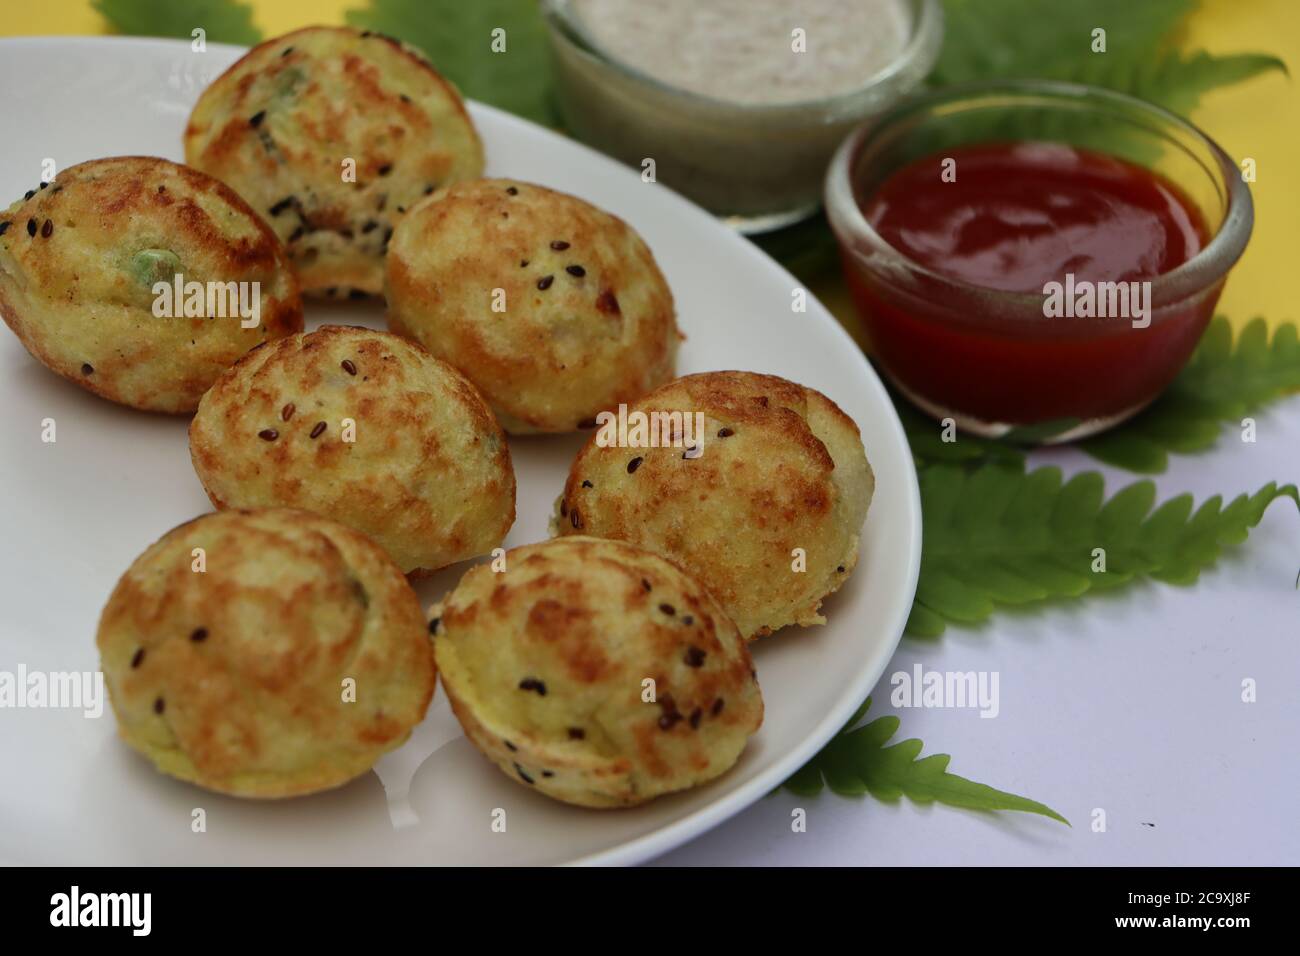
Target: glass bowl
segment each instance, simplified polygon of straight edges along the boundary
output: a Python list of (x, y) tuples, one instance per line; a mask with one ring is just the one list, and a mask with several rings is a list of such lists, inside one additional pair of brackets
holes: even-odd
[[(844, 269), (874, 359), (901, 392), (936, 419), (952, 419), (960, 429), (990, 438), (1030, 426), (1053, 442), (1070, 440), (1103, 430), (1133, 415), (1158, 395), (1186, 364), (1209, 321), (1229, 270), (1243, 252), (1253, 225), (1252, 199), (1236, 164), (1219, 146), (1187, 120), (1142, 100), (1097, 88), (1043, 81), (1002, 81), (949, 88), (912, 99), (854, 132), (836, 153), (825, 182), (827, 213), (841, 248)], [(1160, 175), (1202, 219), (1209, 241), (1182, 265), (1149, 280), (1150, 301), (1143, 323), (1123, 317), (1046, 317), (1045, 294), (1000, 291), (974, 285), (937, 273), (893, 248), (869, 223), (861, 208), (892, 173), (915, 160), (965, 146), (1030, 142), (1064, 144), (1114, 156)]]
[(820, 208), (825, 171), (837, 146), (856, 124), (896, 102), (919, 85), (937, 60), (942, 40), (942, 11), (939, 0), (901, 0), (910, 21), (910, 35), (898, 56), (858, 89), (822, 100), (764, 105), (746, 104), (708, 97), (673, 87), (608, 56), (587, 35), (569, 0), (542, 0), (556, 67), (558, 102), (566, 126), (578, 139), (632, 166), (644, 169), (646, 160), (654, 160), (654, 178), (690, 198), (747, 234), (771, 230), (800, 220)]

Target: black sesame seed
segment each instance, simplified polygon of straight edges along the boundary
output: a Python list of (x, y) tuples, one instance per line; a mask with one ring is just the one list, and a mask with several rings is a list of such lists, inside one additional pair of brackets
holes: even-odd
[(502, 740), (507, 749), (512, 752), (517, 752), (518, 747), (508, 740)]
[(435, 191), (436, 187), (434, 184), (427, 184), (423, 191), (424, 195), (430, 195)]
[(354, 363), (350, 359), (346, 359), (341, 362), (341, 368), (350, 375), (355, 376), (357, 373), (357, 369)]
[(682, 619), (682, 623), (687, 626), (690, 626), (694, 624), (694, 619), (692, 615), (685, 615)]
[(563, 251), (570, 248), (570, 243), (562, 240), (557, 240), (550, 243), (550, 248), (556, 251)]
[(379, 176), (386, 176), (390, 174), (393, 168), (391, 164), (385, 164), (380, 166), (377, 171)]
[(722, 712), (725, 704), (723, 698), (716, 699), (711, 708), (711, 715), (716, 716)]
[(665, 713), (658, 719), (658, 726), (664, 730), (669, 730), (682, 719), (682, 715), (674, 709), (674, 710)]
[(41, 236), (44, 238), (49, 238), (53, 231), (53, 221), (46, 218), (41, 229)]
[(310, 438), (314, 439), (320, 436), (326, 429), (327, 425), (325, 421), (320, 421), (315, 425), (310, 433)]
[(518, 195), (518, 189), (513, 186), (509, 186), (506, 190), (507, 194), (512, 195), (510, 196)]
[(587, 488), (592, 488), (595, 486), (588, 480), (583, 480), (580, 487)]
[(144, 648), (141, 648), (136, 651), (131, 660), (130, 665), (132, 669), (138, 668), (142, 662), (145, 656), (145, 652)]
[(702, 666), (706, 658), (706, 652), (698, 647), (690, 646), (687, 650), (684, 659), (685, 663), (692, 668), (698, 668)]
[(0, 221), (0, 235), (3, 235), (8, 228), (10, 224), (9, 219), (4, 221)]
[(553, 283), (554, 279), (554, 275), (547, 275), (538, 280), (537, 287), (540, 290), (547, 290)]
[(81, 367), (82, 374), (88, 375), (93, 374), (94, 370), (93, 366), (89, 363), (83, 363)]
[(42, 190), (46, 189), (50, 183), (47, 181), (41, 181), (39, 184), (39, 189)]
[(398, 95), (402, 102), (410, 104), (412, 101), (409, 95), (403, 93)]
[(529, 677), (521, 680), (518, 685), (519, 689), (527, 691), (535, 691), (541, 696), (545, 696), (547, 692), (545, 683), (538, 679)]
[(36, 190), (28, 190), (24, 195), (24, 200), (28, 200), (35, 195)]
[(526, 268), (529, 264), (529, 260), (524, 259), (520, 261), (520, 268)]
[(734, 432), (731, 428), (725, 427), (718, 431), (717, 437), (724, 438), (732, 436)]
[(294, 48), (293, 46), (289, 46), (281, 53), (281, 57), (286, 57), (293, 52)]
[[(349, 290), (348, 297), (350, 300), (357, 301), (368, 299), (368, 294), (362, 290), (353, 288)], [(355, 372), (350, 373), (355, 375)]]
[(517, 762), (514, 766), (520, 778), (526, 783), (530, 785), (534, 784), (534, 781)]
[(366, 30), (359, 35), (363, 38), (368, 38), (374, 35), (373, 34), (372, 31)]
[(250, 125), (254, 128), (259, 128), (265, 117), (265, 110), (257, 112), (249, 120)]
[(643, 458), (639, 456), (630, 460), (626, 468), (628, 474), (631, 474), (635, 472), (643, 462)]
[(586, 276), (586, 269), (579, 265), (571, 265), (566, 267), (566, 272), (575, 277), (580, 278)]
[(164, 712), (165, 706), (165, 701), (161, 696), (155, 699), (153, 706), (154, 713), (160, 715)]
[(368, 234), (379, 226), (379, 222), (374, 220), (367, 220), (360, 229), (363, 234)]
[(585, 739), (585, 733), (584, 729), (577, 727), (570, 727), (568, 730), (568, 737), (573, 740), (581, 740)]
[(671, 616), (675, 615), (675, 609), (671, 604), (665, 603), (661, 603), (659, 606), (659, 610), (665, 614)]
[(844, 565), (841, 565), (837, 567), (837, 572), (842, 574), (843, 573), (844, 573), (846, 569)]
[(570, 514), (570, 518), (571, 524), (574, 529), (581, 529), (582, 526), (580, 516), (578, 509), (574, 508)]
[(269, 428), (261, 430), (258, 434), (258, 437), (268, 442), (275, 441), (278, 437), (278, 431)]
[(301, 224), (290, 234), (288, 242), (294, 242), (301, 238), (305, 233), (305, 229)]
[(695, 708), (692, 712), (689, 719), (690, 726), (694, 729), (698, 729), (699, 728), (702, 716), (702, 710), (699, 708)]
[(436, 635), (440, 624), (440, 618), (436, 617), (429, 621), (428, 627), (429, 633)]
[(208, 636), (208, 630), (202, 627), (198, 627), (190, 634), (190, 640), (197, 643), (205, 640)]
[(33, 237), (36, 235), (37, 229), (36, 220), (33, 218), (29, 218), (27, 225), (28, 236)]
[(283, 421), (289, 421), (292, 417), (296, 408), (294, 403), (288, 403), (281, 409), (281, 417)]
[(269, 208), (269, 211), (272, 216), (277, 216), (294, 205), (296, 197), (290, 196), (279, 201)]
[(542, 777), (549, 778), (554, 776), (554, 772), (549, 770), (543, 769), (542, 772)]
[(643, 589), (648, 593), (652, 591), (652, 585), (648, 580), (643, 578), (641, 582)]
[(567, 517), (568, 511), (567, 501), (561, 498), (560, 507), (560, 513), (561, 517)]

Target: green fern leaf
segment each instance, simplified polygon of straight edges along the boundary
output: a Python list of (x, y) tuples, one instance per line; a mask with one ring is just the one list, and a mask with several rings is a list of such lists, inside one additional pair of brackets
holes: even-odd
[(1244, 415), (1300, 388), (1300, 346), (1296, 326), (1289, 324), (1278, 327), (1270, 338), (1265, 320), (1258, 317), (1245, 326), (1234, 342), (1230, 323), (1223, 317), (1214, 318), (1191, 361), (1167, 391), (1147, 410), (1115, 429), (1078, 443), (1080, 448), (1101, 461), (1139, 473), (1156, 474), (1166, 470), (1169, 452), (1185, 454), (1206, 450), (1216, 444), (1225, 423), (1239, 424)]
[(193, 29), (202, 28), (208, 41), (247, 45), (261, 41), (261, 32), (253, 25), (251, 7), (236, 0), (194, 0), (188, 3), (178, 3), (173, 0), (93, 0), (93, 6), (120, 34), (191, 39)]
[(1220, 496), (1211, 497), (1194, 511), (1191, 495), (1178, 495), (1155, 508), (1155, 486), (1148, 480), (1135, 482), (1104, 501), (1104, 480), (1098, 472), (1083, 472), (1064, 482), (1059, 468), (1045, 467), (1029, 472), (1001, 464), (986, 464), (973, 470), (951, 465), (933, 465), (920, 468), (925, 543), (916, 598), (907, 629), (914, 636), (937, 637), (949, 621), (975, 625), (987, 619), (998, 605), (1025, 605), (1117, 588), (1145, 577), (1185, 586), (1194, 582), (1203, 569), (1213, 564), (1226, 546), (1242, 543), (1272, 501), (1285, 496), (1300, 504), (1296, 486), (1268, 484), (1253, 495), (1241, 495), (1225, 507)]
[(940, 754), (919, 758), (923, 745), (919, 739), (908, 739), (886, 747), (898, 730), (899, 720), (894, 716), (881, 717), (861, 726), (856, 726), (870, 707), (870, 697), (838, 735), (784, 784), (785, 788), (801, 796), (817, 796), (825, 787), (842, 796), (870, 795), (883, 801), (896, 801), (903, 797), (922, 804), (937, 802), (952, 806), (985, 811), (1013, 810), (1039, 814), (1069, 824), (1065, 818), (1044, 804), (972, 781), (948, 772), (949, 755)]
[[(557, 125), (552, 96), (550, 59), (546, 30), (537, 0), (370, 0), (367, 6), (346, 12), (347, 22), (399, 38), (425, 51), (436, 69), (458, 86), (464, 95), (501, 108), (546, 125)], [(496, 30), (503, 30), (504, 51), (495, 52), (492, 46)]]

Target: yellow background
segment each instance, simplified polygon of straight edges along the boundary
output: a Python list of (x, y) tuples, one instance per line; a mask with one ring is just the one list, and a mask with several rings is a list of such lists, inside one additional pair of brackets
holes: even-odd
[[(1239, 161), (1245, 156), (1257, 160), (1257, 180), (1252, 187), (1256, 208), (1256, 224), (1251, 243), (1228, 283), (1219, 308), (1238, 325), (1259, 314), (1275, 323), (1300, 319), (1295, 282), (1300, 269), (1300, 115), (1300, 98), (1290, 78), (1272, 74), (1209, 95), (1194, 113), (1192, 118)], [(1300, 71), (1300, 0), (1203, 0), (1201, 9), (1189, 20), (1180, 44), (1189, 49), (1205, 49), (1213, 53), (1266, 52), (1282, 57), (1293, 72)], [(0, 33), (12, 35), (95, 34), (108, 32), (108, 25), (86, 0), (9, 0), (0, 17)], [(342, 23), (344, 10), (364, 6), (366, 0), (250, 0), (256, 24), (267, 38), (309, 23)], [(845, 314), (843, 290), (836, 284), (815, 290), (835, 312)], [(1072, 0), (1043, 0), (1047, 2), (1076, 2)]]

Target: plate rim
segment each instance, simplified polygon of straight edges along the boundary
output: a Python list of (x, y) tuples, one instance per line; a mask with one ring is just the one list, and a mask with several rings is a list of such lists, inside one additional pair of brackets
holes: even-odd
[[(794, 287), (808, 290), (808, 299), (816, 305), (807, 314), (813, 321), (829, 325), (840, 346), (853, 354), (865, 385), (885, 410), (885, 428), (901, 447), (904, 484), (899, 498), (906, 506), (906, 584), (882, 629), (889, 636), (877, 665), (865, 668), (804, 739), (748, 781), (678, 819), (610, 847), (555, 864), (563, 866), (631, 866), (669, 852), (727, 821), (775, 790), (831, 739), (869, 694), (893, 658), (902, 637), (918, 584), (922, 547), (922, 518), (918, 474), (901, 418), (879, 375), (845, 327), (802, 281), (793, 276), (785, 266), (692, 201), (665, 185), (660, 187), (699, 220), (707, 219), (717, 227), (719, 240), (743, 247), (745, 256), (759, 268), (773, 269)], [(0, 37), (0, 49), (10, 46), (48, 46), (112, 47), (123, 56), (128, 48), (150, 48), (162, 52), (191, 43), (183, 39), (126, 36), (44, 35)], [(555, 137), (588, 155), (591, 160), (628, 171), (633, 169), (573, 138), (494, 106), (465, 97), (472, 109), (492, 116), (494, 122), (517, 125), (533, 136)], [(227, 50), (242, 55), (250, 47), (209, 41), (207, 49)]]

